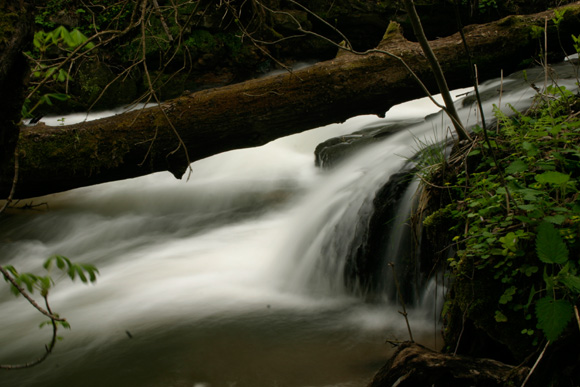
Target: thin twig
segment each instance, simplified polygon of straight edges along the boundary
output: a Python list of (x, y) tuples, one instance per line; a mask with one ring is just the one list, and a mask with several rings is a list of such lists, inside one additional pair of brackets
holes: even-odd
[(456, 110), (441, 66), (430, 45), (426, 37), (419, 17), (414, 4), (413, 0), (403, 0), (403, 2), (413, 29), (414, 33), (427, 60), (447, 109), (446, 113), (451, 118), (455, 130), (460, 140), (464, 140), (473, 141), (462, 123)]
[[(189, 171), (188, 181), (192, 171), (190, 159), (187, 148), (179, 133), (163, 108), (161, 102), (156, 93), (153, 86), (153, 82), (150, 75), (146, 61), (143, 61), (144, 72), (148, 83), (149, 92), (155, 101), (161, 113), (164, 117), (166, 121), (170, 126), (175, 135), (178, 140), (179, 144), (177, 148), (169, 153), (169, 155), (173, 154), (183, 147)], [(146, 58), (146, 41), (145, 37), (146, 33), (145, 21), (141, 25), (142, 50), (143, 58)], [(146, 0), (142, 4), (142, 18), (145, 19), (146, 7)]]
[[(376, 48), (363, 51), (357, 51), (353, 49), (347, 38), (338, 31), (337, 31), (345, 41), (346, 45), (340, 45), (329, 38), (309, 30), (304, 29), (300, 23), (292, 14), (282, 11), (275, 11), (262, 4), (260, 4), (263, 8), (272, 13), (283, 14), (292, 19), (297, 26), (297, 30), (302, 33), (316, 37), (325, 41), (333, 45), (339, 49), (353, 54), (359, 56), (366, 56), (375, 53), (385, 55), (394, 59), (400, 62), (411, 76), (417, 83), (421, 89), (433, 104), (440, 109), (442, 109), (452, 120), (456, 124), (460, 124), (448, 111), (447, 107), (437, 102), (434, 98), (432, 94), (418, 76), (411, 68), (404, 59), (388, 51)], [(318, 19), (331, 29), (336, 30), (336, 28), (322, 18)], [(297, 3), (297, 4), (307, 12), (314, 17), (320, 18), (307, 8)], [(248, 37), (253, 40), (252, 37)]]
[(53, 314), (49, 311), (46, 310), (36, 303), (36, 302), (26, 291), (26, 290), (19, 285), (11, 274), (2, 266), (0, 266), (0, 272), (8, 282), (10, 282), (27, 301), (36, 309), (41, 313), (46, 316), (52, 320), (65, 322), (66, 319)]
[(153, 6), (154, 4), (155, 11), (157, 14), (164, 30), (169, 40), (169, 41), (173, 41), (174, 39), (165, 20), (161, 11), (157, 0), (152, 0)]
[(399, 311), (399, 313), (403, 315), (405, 319), (409, 335), (410, 341), (414, 343), (414, 341), (410, 325), (408, 318), (408, 314), (406, 310), (406, 306), (401, 293), (399, 284), (395, 269), (395, 265), (392, 262), (388, 264), (391, 267), (397, 291), (403, 310), (403, 312)]
[(548, 43), (548, 36), (547, 32), (548, 28), (548, 19), (546, 16), (545, 20), (544, 35), (544, 62), (545, 68), (544, 87), (544, 91), (547, 91), (548, 81), (548, 49), (547, 51)]
[[(500, 72), (500, 88), (498, 104), (498, 108), (501, 113), (501, 100), (503, 92), (503, 68)], [(500, 121), (498, 118), (497, 123), (496, 130), (496, 134), (499, 134), (500, 125)]]
[(14, 155), (14, 178), (13, 176), (12, 186), (8, 197), (7, 198), (5, 203), (0, 210), (0, 214), (3, 213), (13, 200), (13, 198), (15, 193), (19, 175), (19, 156), (18, 143), (15, 148)]
[[(43, 355), (35, 360), (27, 363), (19, 364), (0, 364), (0, 369), (11, 370), (29, 368), (39, 364), (45, 360), (52, 352), (56, 344), (58, 328), (57, 321), (65, 321), (50, 317), (52, 328), (52, 336), (51, 340), (49, 344), (45, 346), (45, 351)], [(54, 316), (51, 310), (50, 306), (48, 302), (48, 296), (44, 295), (43, 297), (45, 301), (46, 308), (49, 312), (50, 316)]]
[(522, 384), (521, 387), (525, 387), (526, 384), (530, 378), (532, 374), (537, 367), (540, 361), (544, 355), (550, 343), (550, 341), (547, 341), (541, 353), (525, 379)]

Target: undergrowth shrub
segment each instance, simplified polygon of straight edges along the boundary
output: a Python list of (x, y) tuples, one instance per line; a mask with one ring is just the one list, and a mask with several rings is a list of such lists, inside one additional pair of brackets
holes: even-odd
[(450, 272), (455, 278), (479, 276), (491, 280), (500, 295), (495, 310), (490, 311), (497, 324), (508, 322), (517, 325), (519, 331), (537, 345), (542, 338), (553, 341), (560, 337), (576, 314), (580, 293), (580, 202), (579, 198), (580, 160), (580, 112), (575, 111), (579, 99), (568, 90), (555, 86), (538, 96), (535, 106), (525, 114), (517, 112), (511, 118), (497, 110), (495, 115), (499, 121), (499, 131), (489, 131), (490, 141), (488, 145), (481, 139), (466, 157), (467, 164), (475, 167), (460, 169), (446, 184), (449, 188), (450, 202), (435, 215), (444, 216), (454, 223), (450, 230), (457, 253), (448, 260)]

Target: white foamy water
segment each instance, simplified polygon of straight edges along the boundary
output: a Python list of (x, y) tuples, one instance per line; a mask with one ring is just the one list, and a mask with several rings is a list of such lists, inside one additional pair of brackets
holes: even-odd
[[(50, 297), (52, 308), (70, 321), (73, 330), (60, 332), (64, 339), (45, 363), (31, 370), (0, 372), (0, 386), (239, 386), (365, 386), (392, 351), (385, 339), (406, 340), (408, 331), (396, 305), (385, 303), (369, 304), (347, 292), (343, 284), (344, 246), (352, 232), (363, 203), (416, 152), (417, 139), (429, 143), (448, 136), (447, 119), (438, 115), (397, 133), (355, 155), (330, 172), (314, 168), (313, 151), (318, 142), (366, 127), (430, 114), (423, 105), (410, 105), (390, 111), (384, 119), (364, 116), (272, 142), (262, 147), (225, 153), (194, 163), (190, 181), (175, 180), (168, 172), (85, 188), (33, 200), (47, 205), (30, 211), (12, 210), (0, 219), (0, 264), (12, 264), (22, 271), (40, 272), (43, 261), (52, 254), (62, 254), (77, 262), (92, 263), (101, 271), (97, 284), (87, 286), (60, 278)], [(41, 354), (51, 329), (37, 329), (42, 319), (22, 298), (15, 298), (6, 290), (0, 293), (0, 363), (28, 360)], [(435, 347), (438, 327), (436, 285), (432, 283), (410, 316), (415, 338)], [(532, 93), (522, 96), (521, 90), (501, 97), (503, 102), (529, 104)], [(461, 110), (467, 122), (476, 123), (472, 105)], [(499, 84), (490, 82), (486, 87), (493, 91)], [(490, 98), (487, 109), (499, 100)]]

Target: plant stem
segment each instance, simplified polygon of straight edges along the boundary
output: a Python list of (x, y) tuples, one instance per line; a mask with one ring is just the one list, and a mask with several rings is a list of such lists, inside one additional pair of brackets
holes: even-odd
[(547, 342), (538, 358), (522, 384), (521, 387), (524, 387), (530, 378), (532, 374), (537, 367), (537, 366), (544, 355), (550, 343), (550, 341), (547, 341)]
[(415, 342), (414, 341), (410, 325), (408, 318), (408, 314), (406, 310), (406, 306), (401, 293), (399, 284), (395, 269), (395, 267), (394, 263), (390, 263), (388, 264), (392, 269), (393, 273), (393, 277), (395, 282), (396, 287), (403, 310), (403, 312), (398, 311), (404, 316), (408, 330), (409, 336), (411, 342)]

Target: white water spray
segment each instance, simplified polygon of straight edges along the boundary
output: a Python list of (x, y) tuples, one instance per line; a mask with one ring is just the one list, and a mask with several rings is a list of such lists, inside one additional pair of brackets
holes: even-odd
[[(38, 271), (44, 259), (53, 254), (62, 254), (77, 262), (94, 263), (102, 273), (95, 287), (60, 281), (50, 297), (53, 309), (67, 318), (73, 327), (48, 361), (32, 370), (16, 373), (0, 373), (1, 386), (170, 386), (364, 386), (391, 351), (382, 344), (386, 338), (406, 339), (406, 327), (394, 304), (368, 304), (348, 293), (344, 286), (345, 247), (369, 199), (416, 151), (416, 140), (427, 143), (446, 138), (449, 124), (442, 115), (434, 116), (356, 154), (328, 173), (314, 169), (312, 153), (316, 144), (330, 137), (350, 133), (366, 126), (390, 122), (408, 113), (389, 112), (385, 119), (366, 116), (275, 141), (263, 147), (225, 153), (194, 163), (191, 181), (178, 181), (166, 173), (81, 189), (35, 200), (48, 203), (48, 211), (11, 213), (1, 220), (2, 237), (0, 263), (16, 265), (21, 271)], [(41, 354), (50, 332), (36, 328), (42, 319), (21, 299), (15, 299), (6, 292), (0, 292), (0, 362), (21, 361)], [(436, 300), (430, 287), (418, 309), (410, 313), (414, 335), (430, 343), (437, 324), (431, 311)], [(516, 81), (505, 80), (504, 89), (513, 89), (501, 99), (519, 108), (529, 104), (534, 90), (515, 92)], [(466, 123), (475, 123), (475, 110), (471, 104), (460, 109)], [(490, 98), (486, 104), (487, 115), (498, 98)], [(484, 91), (498, 89), (498, 82), (484, 85)]]

